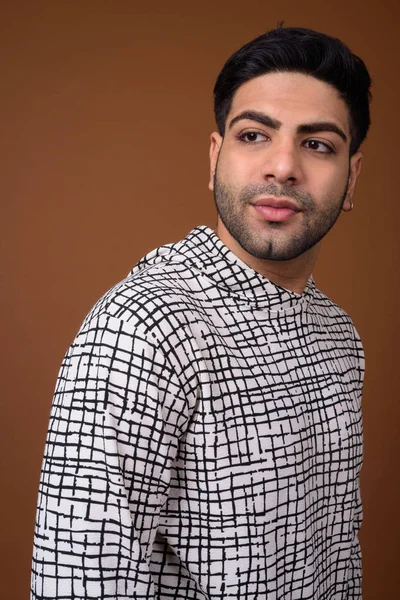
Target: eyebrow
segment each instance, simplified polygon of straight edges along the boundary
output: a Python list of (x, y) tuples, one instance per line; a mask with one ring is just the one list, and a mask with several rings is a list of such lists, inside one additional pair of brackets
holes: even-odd
[[(242, 120), (252, 120), (275, 130), (279, 130), (282, 124), (282, 122), (267, 115), (267, 114), (257, 111), (244, 111), (231, 120), (228, 128), (231, 129), (234, 124)], [(335, 133), (341, 137), (344, 142), (347, 142), (347, 137), (341, 128), (333, 122), (327, 121), (319, 121), (302, 124), (297, 127), (297, 133), (304, 134), (310, 134), (325, 131), (329, 131)]]
[(267, 115), (267, 114), (256, 111), (244, 111), (232, 119), (229, 124), (229, 129), (231, 129), (234, 124), (241, 120), (251, 120), (272, 128), (273, 129), (278, 130), (282, 124), (282, 122)]
[(319, 121), (321, 122), (316, 122), (305, 124), (300, 125), (297, 129), (297, 133), (309, 134), (321, 132), (326, 131), (335, 133), (341, 137), (344, 142), (347, 142), (347, 137), (341, 128), (334, 123), (327, 121)]

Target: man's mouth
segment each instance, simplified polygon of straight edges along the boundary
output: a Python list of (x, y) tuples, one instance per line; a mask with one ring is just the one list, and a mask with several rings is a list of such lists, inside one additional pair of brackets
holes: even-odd
[(279, 198), (271, 196), (259, 198), (254, 202), (252, 204), (257, 213), (263, 217), (268, 221), (275, 222), (282, 222), (286, 221), (295, 215), (296, 213), (301, 212), (300, 208), (293, 201), (286, 198)]

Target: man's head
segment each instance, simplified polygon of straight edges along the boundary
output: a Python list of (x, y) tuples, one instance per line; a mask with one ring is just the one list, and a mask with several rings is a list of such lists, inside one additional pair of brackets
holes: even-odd
[(345, 44), (336, 38), (309, 29), (279, 27), (260, 36), (243, 46), (228, 59), (218, 77), (214, 89), (214, 112), (219, 133), (223, 136), (225, 131), (226, 119), (230, 111), (234, 95), (243, 84), (258, 76), (270, 73), (287, 72), (303, 73), (309, 75), (334, 87), (346, 104), (349, 111), (351, 138), (350, 155), (355, 153), (365, 138), (370, 124), (369, 104), (371, 97), (370, 91), (371, 81), (368, 71), (363, 61), (351, 52)]
[(364, 63), (337, 39), (309, 30), (293, 28), (278, 28), (259, 37), (238, 50), (226, 63), (218, 77), (214, 90), (216, 118), (218, 129), (211, 137), (210, 159), (211, 163), (210, 187), (214, 192), (219, 218), (219, 234), (225, 243), (237, 243), (249, 256), (277, 261), (290, 260), (312, 249), (334, 224), (341, 210), (351, 210), (354, 187), (361, 165), (361, 154), (358, 149), (365, 137), (369, 126), (370, 77)]

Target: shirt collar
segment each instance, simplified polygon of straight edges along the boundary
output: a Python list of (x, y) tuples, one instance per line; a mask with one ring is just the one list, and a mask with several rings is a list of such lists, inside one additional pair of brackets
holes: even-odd
[[(252, 269), (237, 257), (219, 238), (208, 226), (201, 226), (194, 228), (181, 243), (175, 246), (177, 251), (176, 258), (180, 256), (192, 264), (207, 277), (213, 281), (215, 285), (232, 293), (237, 294), (261, 308), (273, 311), (285, 311), (298, 308), (308, 303), (315, 293), (315, 283), (312, 275), (308, 280), (305, 290), (300, 294), (291, 291), (279, 286)], [(175, 260), (174, 256), (169, 256), (170, 260)]]

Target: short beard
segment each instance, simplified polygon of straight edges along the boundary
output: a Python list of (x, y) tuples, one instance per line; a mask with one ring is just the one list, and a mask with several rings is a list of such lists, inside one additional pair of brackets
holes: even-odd
[[(323, 210), (318, 208), (312, 196), (306, 192), (294, 189), (290, 186), (279, 187), (274, 183), (267, 183), (251, 184), (247, 186), (238, 193), (234, 190), (220, 181), (216, 171), (214, 179), (214, 198), (218, 214), (222, 222), (229, 233), (245, 251), (257, 258), (278, 261), (284, 261), (296, 258), (317, 244), (331, 229), (339, 217), (347, 192), (349, 180), (348, 174), (345, 190), (339, 198), (325, 198)], [(246, 221), (245, 214), (251, 200), (260, 195), (271, 195), (277, 197), (283, 196), (294, 199), (302, 211), (303, 225), (296, 235), (292, 235), (284, 244), (275, 238), (274, 231), (280, 232), (285, 226), (285, 222), (265, 222), (265, 228), (266, 236), (257, 236)], [(271, 234), (268, 237), (268, 229)]]

